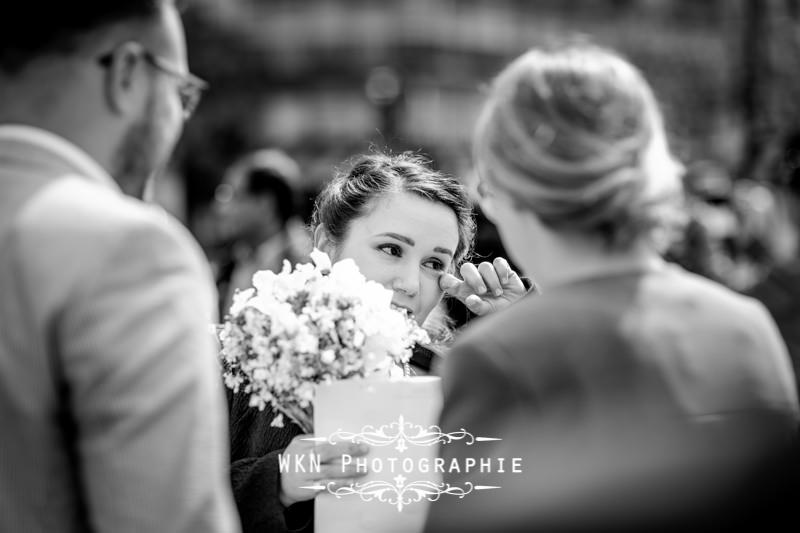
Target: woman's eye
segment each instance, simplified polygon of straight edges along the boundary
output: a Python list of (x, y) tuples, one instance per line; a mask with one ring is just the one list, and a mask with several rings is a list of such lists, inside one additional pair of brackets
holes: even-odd
[(431, 259), (427, 261), (426, 261), (425, 265), (429, 268), (439, 271), (445, 270), (445, 266), (443, 262), (437, 259)]
[(393, 244), (384, 244), (377, 247), (379, 248), (377, 249), (389, 255), (393, 256), (398, 257), (402, 256), (402, 251), (399, 245)]

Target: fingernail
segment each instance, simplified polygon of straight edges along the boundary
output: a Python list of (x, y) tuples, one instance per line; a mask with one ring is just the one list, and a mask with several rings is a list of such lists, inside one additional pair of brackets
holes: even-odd
[(443, 289), (447, 289), (451, 288), (457, 284), (457, 280), (456, 280), (449, 276), (445, 275), (443, 275), (441, 280), (440, 283), (440, 287)]
[(481, 294), (485, 293), (487, 290), (488, 289), (484, 286), (482, 285), (478, 287), (478, 292)]
[(496, 289), (493, 294), (497, 297), (501, 296), (503, 294), (503, 290), (501, 289)]

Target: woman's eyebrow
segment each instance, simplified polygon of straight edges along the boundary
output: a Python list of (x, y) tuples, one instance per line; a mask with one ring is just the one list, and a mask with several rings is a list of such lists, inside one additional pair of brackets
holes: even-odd
[(410, 246), (414, 246), (415, 242), (410, 238), (396, 233), (391, 232), (387, 232), (376, 235), (380, 237), (383, 236), (387, 236), (405, 243)]
[[(415, 241), (412, 239), (403, 235), (392, 232), (384, 232), (375, 236), (382, 237), (389, 237), (405, 243), (412, 247), (415, 246)], [(453, 252), (447, 248), (441, 247), (435, 247), (433, 251), (452, 257), (454, 256), (454, 252)]]

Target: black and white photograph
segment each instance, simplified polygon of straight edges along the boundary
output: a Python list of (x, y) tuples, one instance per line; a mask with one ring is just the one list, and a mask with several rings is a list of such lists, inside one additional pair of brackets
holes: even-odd
[(72, 2), (29, 0), (0, 17), (0, 533), (432, 533), (796, 531), (800, 514), (800, 0), (127, 0)]

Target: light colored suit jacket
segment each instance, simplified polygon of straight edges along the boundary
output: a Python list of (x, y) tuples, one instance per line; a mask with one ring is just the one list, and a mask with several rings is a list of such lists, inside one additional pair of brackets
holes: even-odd
[(0, 126), (0, 532), (110, 531), (117, 532), (232, 532), (240, 530), (229, 490), (227, 432), (223, 392), (208, 324), (215, 320), (215, 296), (209, 272), (200, 251), (186, 230), (161, 210), (124, 196), (112, 179), (83, 152), (60, 137), (24, 126)]

